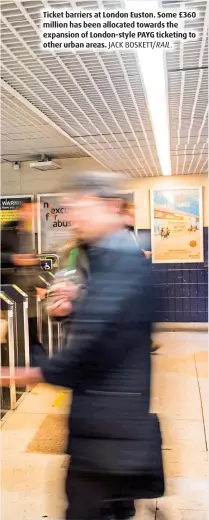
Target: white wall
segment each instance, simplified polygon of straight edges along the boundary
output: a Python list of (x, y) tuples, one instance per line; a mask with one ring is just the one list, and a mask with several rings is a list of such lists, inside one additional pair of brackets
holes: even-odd
[[(66, 184), (71, 175), (84, 171), (106, 171), (96, 161), (91, 158), (82, 158), (80, 159), (70, 159), (58, 160), (62, 165), (62, 169), (50, 172), (43, 172), (36, 170), (30, 168), (29, 163), (22, 163), (19, 171), (12, 170), (12, 164), (1, 164), (1, 195), (48, 193), (58, 192), (62, 191), (62, 184)], [(136, 219), (137, 229), (150, 229), (150, 197), (149, 190), (158, 187), (166, 188), (189, 186), (203, 186), (203, 220), (204, 226), (208, 226), (208, 178), (206, 174), (201, 174), (197, 175), (184, 175), (165, 177), (142, 178), (129, 183), (127, 187), (135, 191)]]
[(50, 193), (62, 191), (62, 185), (65, 185), (71, 175), (84, 171), (106, 171), (94, 159), (87, 157), (86, 158), (76, 159), (65, 159), (57, 161), (62, 167), (62, 169), (58, 170), (44, 172), (30, 168), (30, 162), (21, 163), (21, 167), (19, 171), (12, 170), (12, 165), (8, 163), (3, 163), (1, 166), (1, 194), (6, 195), (42, 193)]

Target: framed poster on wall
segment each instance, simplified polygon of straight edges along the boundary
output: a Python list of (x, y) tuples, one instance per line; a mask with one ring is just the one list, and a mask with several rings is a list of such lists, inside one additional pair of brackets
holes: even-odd
[(66, 206), (65, 204), (66, 194), (59, 193), (55, 194), (40, 194), (36, 196), (39, 203), (38, 220), (38, 253), (57, 253), (57, 251), (68, 243), (71, 238), (71, 232), (70, 228), (71, 224), (69, 218), (69, 207), (66, 199)]
[(151, 201), (151, 231), (152, 253), (152, 259), (153, 263), (192, 263), (203, 262), (203, 234), (202, 187), (180, 187), (182, 188), (164, 189), (155, 189), (150, 191)]
[[(48, 194), (37, 194), (37, 201), (39, 202), (38, 219), (38, 254), (49, 253), (57, 253), (58, 250), (72, 240), (72, 236), (70, 228), (71, 225), (69, 215), (69, 208), (66, 193), (53, 193)], [(126, 203), (127, 225), (134, 229), (135, 227), (135, 216), (134, 193), (126, 190), (121, 193), (121, 195), (126, 195)]]
[[(34, 202), (34, 195), (6, 195), (0, 197), (0, 223), (2, 227), (10, 222), (13, 222), (19, 219), (19, 209), (25, 204)], [(27, 224), (28, 229), (27, 230), (32, 233), (33, 240), (33, 244), (35, 247), (35, 218), (34, 209), (32, 209), (30, 217)]]

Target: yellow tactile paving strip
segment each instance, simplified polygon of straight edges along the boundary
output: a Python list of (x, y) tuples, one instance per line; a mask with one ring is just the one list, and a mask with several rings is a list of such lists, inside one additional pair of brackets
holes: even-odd
[(71, 398), (70, 392), (61, 391), (57, 396), (52, 406), (55, 407), (59, 408), (60, 406), (66, 408), (68, 408), (69, 404), (69, 401)]

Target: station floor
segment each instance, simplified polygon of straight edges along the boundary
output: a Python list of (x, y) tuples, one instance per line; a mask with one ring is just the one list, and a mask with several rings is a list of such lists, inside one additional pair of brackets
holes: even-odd
[[(208, 339), (207, 334), (202, 332), (182, 333), (166, 333), (157, 333), (155, 339), (161, 346), (157, 355), (153, 355), (152, 410), (160, 415), (163, 437), (163, 452), (167, 486), (166, 495), (157, 501), (136, 502), (137, 513), (136, 520), (204, 520), (208, 519), (207, 474), (207, 436), (206, 427), (208, 423), (207, 416), (207, 347)], [(63, 453), (65, 441), (66, 425), (66, 411), (71, 395), (59, 389), (40, 385), (22, 399), (16, 411), (7, 416), (3, 423), (1, 433), (1, 520), (40, 520), (44, 518), (51, 520), (62, 520), (65, 501), (63, 486), (65, 473), (68, 461)]]

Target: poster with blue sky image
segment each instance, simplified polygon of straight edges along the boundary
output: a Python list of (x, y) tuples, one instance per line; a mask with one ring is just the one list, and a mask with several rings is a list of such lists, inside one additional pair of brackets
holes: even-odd
[(202, 210), (202, 188), (198, 187), (186, 187), (179, 189), (157, 189), (151, 191), (151, 226), (152, 248), (152, 257), (153, 263), (178, 263), (203, 262), (203, 233)]

